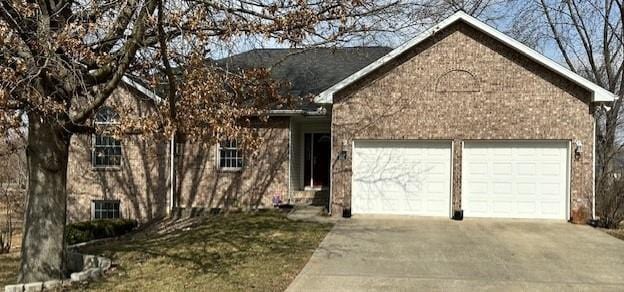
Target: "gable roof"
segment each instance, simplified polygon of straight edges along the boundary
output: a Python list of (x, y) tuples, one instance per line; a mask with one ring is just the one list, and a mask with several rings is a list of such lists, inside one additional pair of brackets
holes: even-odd
[(256, 68), (271, 68), (271, 78), (278, 80), (286, 80), (290, 82), (290, 94), (297, 96), (316, 95), (355, 73), (391, 51), (393, 49), (386, 47), (344, 47), (340, 48), (280, 49), (255, 49), (215, 61), (219, 66), (241, 69)]
[(593, 102), (606, 102), (613, 101), (616, 97), (614, 94), (568, 69), (525, 45), (464, 12), (460, 11), (441, 22), (398, 47), (379, 59), (320, 93), (315, 99), (315, 103), (333, 103), (333, 95), (358, 80), (366, 76), (395, 58), (442, 30), (461, 20), (476, 29), (499, 41), (523, 55), (540, 64), (591, 92)]

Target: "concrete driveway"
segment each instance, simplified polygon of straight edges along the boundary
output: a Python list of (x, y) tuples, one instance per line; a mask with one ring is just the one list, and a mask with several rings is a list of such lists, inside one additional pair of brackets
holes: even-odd
[(556, 291), (624, 291), (624, 242), (590, 227), (557, 222), (502, 220), (467, 220), (459, 222), (443, 219), (427, 219), (411, 217), (355, 217), (348, 220), (341, 220), (328, 235), (287, 291), (359, 291), (366, 290), (405, 291), (455, 290), (468, 291), (533, 291), (537, 290)]

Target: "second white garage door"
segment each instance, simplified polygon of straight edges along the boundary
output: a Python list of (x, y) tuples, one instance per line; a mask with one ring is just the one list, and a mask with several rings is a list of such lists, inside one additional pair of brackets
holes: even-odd
[(357, 214), (397, 214), (435, 216), (449, 216), (450, 209), (451, 167), (451, 149), (450, 142), (402, 140), (404, 141), (356, 141), (354, 145), (353, 158), (352, 195), (352, 213)]
[(510, 141), (508, 142), (465, 142), (463, 152), (462, 167), (462, 208), (466, 217), (532, 218), (551, 219), (566, 219), (568, 183), (568, 141)]

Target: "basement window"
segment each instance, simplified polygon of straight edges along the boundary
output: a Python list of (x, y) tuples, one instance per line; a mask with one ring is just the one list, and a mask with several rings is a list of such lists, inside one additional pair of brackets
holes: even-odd
[(219, 143), (218, 159), (218, 163), (219, 169), (226, 170), (238, 170), (242, 169), (244, 160), (242, 150), (237, 140), (226, 140)]
[(117, 219), (121, 218), (120, 209), (120, 200), (92, 200), (92, 219), (96, 220), (99, 219)]

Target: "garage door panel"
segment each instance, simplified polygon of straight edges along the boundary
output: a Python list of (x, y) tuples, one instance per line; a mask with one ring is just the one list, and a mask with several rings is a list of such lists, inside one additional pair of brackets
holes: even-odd
[(518, 162), (516, 165), (517, 173), (518, 175), (525, 176), (534, 176), (536, 175), (537, 165), (536, 163), (528, 162)]
[(513, 187), (511, 182), (506, 182), (503, 181), (499, 182), (494, 182), (493, 185), (493, 192), (498, 195), (501, 196), (508, 195), (512, 195), (513, 193)]
[(474, 175), (486, 175), (488, 172), (488, 165), (485, 163), (480, 163), (476, 162), (468, 166), (466, 166), (467, 173)]
[(446, 181), (428, 181), (426, 185), (427, 185), (427, 192), (431, 193), (440, 194), (444, 194), (449, 193), (447, 189), (448, 185)]
[(493, 213), (496, 214), (506, 214), (513, 211), (513, 202), (511, 198), (506, 199), (500, 198), (499, 199), (499, 200), (494, 201), (492, 205), (493, 205)]
[(488, 183), (486, 182), (482, 182), (474, 181), (469, 185), (465, 185), (464, 188), (465, 188), (467, 192), (474, 193), (487, 193), (488, 191)]
[(568, 144), (564, 141), (499, 141), (495, 142), (466, 142), (463, 152), (462, 204), (466, 217), (540, 218), (551, 219), (565, 219), (566, 215), (567, 186), (568, 182), (567, 174)]
[(501, 162), (494, 162), (492, 166), (492, 174), (495, 175), (511, 175), (513, 171), (512, 172), (512, 167), (513, 167), (511, 163)]
[(462, 202), (463, 208), (466, 210), (471, 210), (472, 212), (479, 213), (483, 213), (488, 211), (488, 201), (484, 199), (474, 199), (470, 201)]
[(545, 176), (556, 176), (560, 175), (562, 168), (562, 167), (561, 163), (557, 162), (543, 162), (541, 165), (541, 174)]
[(508, 148), (493, 148), (489, 154), (490, 154), (497, 157), (507, 157), (512, 154), (512, 150)]
[(402, 214), (448, 216), (450, 203), (450, 143), (446, 142), (412, 141), (355, 141), (353, 156), (353, 173), (352, 210), (354, 214), (361, 213)]
[(537, 189), (535, 183), (533, 182), (519, 182), (516, 184), (517, 192), (520, 195), (527, 196), (531, 196), (535, 194)]
[(519, 209), (517, 210), (519, 214), (528, 215), (526, 216), (531, 215), (537, 212), (537, 204), (534, 200), (529, 201), (518, 201), (517, 208)]

